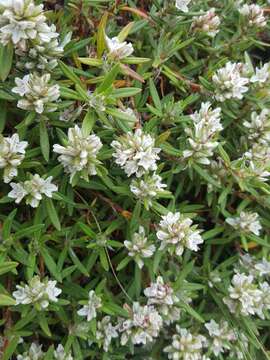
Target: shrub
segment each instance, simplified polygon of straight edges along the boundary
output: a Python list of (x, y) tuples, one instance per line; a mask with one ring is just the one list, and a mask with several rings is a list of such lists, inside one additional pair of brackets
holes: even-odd
[(220, 359), (269, 359), (270, 263), (269, 259), (270, 191), (270, 82), (268, 6), (266, 1), (144, 0), (87, 0), (45, 1), (43, 5), (30, 0), (0, 0), (0, 144), (1, 192), (0, 293), (1, 321), (0, 351), (2, 360), (97, 359), (107, 360), (142, 359), (205, 360)]

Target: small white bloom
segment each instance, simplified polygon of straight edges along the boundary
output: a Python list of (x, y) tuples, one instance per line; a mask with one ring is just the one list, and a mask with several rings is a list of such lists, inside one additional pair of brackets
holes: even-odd
[(239, 10), (240, 14), (244, 16), (247, 20), (249, 26), (254, 26), (260, 28), (265, 27), (267, 23), (266, 19), (264, 15), (264, 12), (262, 7), (256, 4), (244, 4)]
[(167, 185), (162, 183), (162, 178), (158, 175), (154, 173), (155, 174), (146, 174), (143, 179), (133, 179), (131, 183), (130, 188), (131, 192), (135, 195), (135, 197), (143, 201), (146, 208), (147, 209), (152, 206), (152, 200), (162, 194)]
[(116, 37), (111, 38), (111, 39), (107, 36), (105, 37), (106, 41), (107, 47), (109, 51), (108, 56), (109, 57), (113, 59), (122, 59), (127, 57), (131, 55), (132, 54), (134, 50), (132, 44), (124, 41), (125, 42), (120, 42), (118, 38)]
[(190, 4), (191, 0), (176, 0), (175, 3), (176, 8), (182, 11), (182, 12), (186, 12), (184, 13), (188, 12), (189, 8), (188, 10), (188, 5)]
[(211, 338), (212, 338), (211, 349), (216, 357), (217, 356), (218, 356), (226, 351), (230, 350), (232, 346), (231, 342), (235, 342), (237, 339), (237, 337), (235, 333), (232, 329), (229, 329), (229, 325), (227, 321), (222, 321), (218, 324), (217, 322), (212, 319), (211, 321), (205, 324), (205, 326), (207, 329)]
[(129, 250), (128, 256), (133, 257), (139, 268), (142, 268), (144, 264), (144, 258), (148, 258), (152, 257), (156, 249), (154, 245), (149, 243), (147, 237), (145, 236), (145, 232), (144, 228), (140, 225), (139, 230), (139, 231), (134, 233), (131, 241), (125, 240), (124, 243), (125, 247)]
[(209, 165), (210, 163), (209, 157), (213, 156), (214, 149), (218, 146), (218, 142), (214, 139), (217, 135), (223, 128), (221, 122), (221, 108), (217, 108), (213, 110), (210, 102), (206, 102), (201, 104), (200, 110), (195, 112), (194, 114), (190, 116), (193, 121), (194, 125), (194, 130), (190, 128), (186, 129), (186, 133), (190, 136), (188, 139), (191, 150), (185, 150), (183, 153), (184, 158), (188, 158), (192, 157), (195, 161), (202, 164)]
[(172, 340), (172, 344), (164, 348), (164, 352), (168, 353), (168, 359), (177, 360), (207, 360), (203, 354), (203, 350), (207, 345), (207, 341), (205, 337), (199, 334), (194, 334), (188, 331), (188, 330), (177, 325), (176, 328), (177, 333), (173, 335)]
[(52, 112), (56, 110), (58, 106), (54, 103), (60, 98), (60, 89), (58, 84), (54, 85), (50, 84), (50, 80), (51, 74), (45, 74), (41, 76), (36, 74), (25, 75), (22, 79), (18, 78), (15, 78), (15, 82), (17, 86), (12, 89), (13, 92), (20, 95), (22, 99), (18, 101), (17, 106), (25, 110), (33, 110), (40, 114), (44, 112)]
[(26, 198), (26, 204), (28, 204), (34, 208), (36, 208), (39, 204), (44, 195), (47, 197), (51, 198), (53, 193), (58, 189), (56, 185), (52, 183), (52, 175), (46, 179), (41, 178), (38, 174), (34, 174), (36, 175), (32, 175), (31, 179), (26, 181), (22, 183), (11, 183), (12, 190), (8, 194), (9, 198), (14, 198), (16, 203), (20, 203), (25, 196)]
[(73, 357), (70, 352), (68, 353), (66, 353), (62, 344), (59, 344), (54, 352), (54, 359), (57, 360), (73, 360)]
[(266, 144), (266, 145), (270, 144), (270, 111), (267, 109), (263, 109), (259, 114), (255, 112), (251, 112), (251, 120), (250, 122), (246, 121), (244, 121), (243, 125), (249, 130), (249, 134), (248, 138), (251, 140), (261, 144)]
[(118, 140), (111, 143), (111, 145), (114, 150), (113, 156), (116, 160), (115, 159), (116, 164), (123, 168), (127, 175), (130, 176), (135, 173), (137, 177), (141, 177), (144, 174), (149, 171), (154, 171), (158, 168), (156, 162), (159, 158), (158, 153), (162, 150), (155, 147), (155, 140), (150, 134), (146, 134), (140, 129), (136, 129), (134, 133), (129, 132), (122, 136), (120, 136)]
[(252, 315), (256, 314), (262, 318), (263, 318), (263, 311), (264, 305), (262, 301), (263, 293), (254, 282), (254, 277), (251, 275), (246, 275), (242, 273), (238, 273), (233, 276), (232, 284), (229, 288), (229, 296), (223, 299), (224, 303), (229, 307), (229, 310), (233, 313), (240, 313), (245, 316)]
[(193, 21), (191, 26), (191, 30), (197, 32), (203, 32), (207, 34), (208, 36), (213, 37), (219, 32), (220, 20), (219, 16), (217, 16), (215, 12), (215, 8), (211, 8), (210, 10), (206, 12), (206, 14), (199, 16), (193, 17)]
[(5, 183), (9, 183), (14, 176), (17, 176), (17, 168), (22, 162), (24, 158), (25, 154), (25, 149), (29, 143), (26, 141), (20, 141), (18, 134), (14, 134), (10, 137), (6, 137), (0, 136), (0, 168), (5, 170), (3, 175)]
[(250, 82), (253, 83), (257, 83), (262, 86), (263, 85), (267, 82), (268, 82), (270, 74), (270, 63), (266, 63), (260, 68), (256, 67), (255, 74), (250, 78)]
[(112, 325), (110, 316), (106, 316), (102, 318), (102, 320), (97, 322), (97, 324), (96, 339), (103, 344), (103, 351), (108, 352), (112, 339), (118, 337), (118, 333), (116, 327)]
[(224, 67), (216, 71), (212, 78), (214, 85), (216, 89), (215, 94), (216, 99), (222, 102), (228, 99), (243, 99), (243, 94), (248, 91), (248, 86), (249, 80), (247, 76), (246, 78), (245, 71), (245, 65), (241, 63), (237, 63), (227, 62)]
[(93, 290), (90, 290), (89, 293), (89, 297), (87, 305), (84, 305), (81, 309), (77, 311), (78, 315), (87, 317), (87, 321), (91, 321), (92, 319), (96, 318), (97, 314), (96, 310), (100, 308), (102, 306), (102, 302), (100, 297), (97, 296)]
[(144, 345), (148, 343), (153, 341), (158, 336), (163, 324), (161, 316), (158, 313), (153, 306), (142, 306), (138, 303), (134, 301), (131, 313), (131, 319), (121, 319), (119, 324), (118, 329), (121, 334), (121, 345), (125, 345), (129, 340), (135, 345), (143, 344)]
[(192, 220), (184, 216), (178, 212), (174, 213), (170, 212), (167, 215), (163, 216), (159, 224), (159, 228), (157, 232), (157, 237), (161, 242), (160, 249), (162, 250), (168, 247), (168, 251), (172, 254), (174, 253), (178, 256), (181, 256), (183, 253), (185, 248), (195, 251), (199, 251), (198, 245), (204, 242), (200, 234), (200, 230), (196, 230), (196, 226), (192, 226)]
[(28, 285), (16, 285), (17, 290), (13, 292), (13, 296), (16, 301), (16, 305), (23, 304), (23, 305), (30, 304), (38, 304), (42, 308), (47, 308), (50, 302), (58, 302), (57, 296), (61, 294), (62, 290), (56, 287), (56, 281), (49, 280), (45, 279), (41, 281), (39, 276), (35, 276), (29, 281)]
[(259, 276), (263, 276), (270, 275), (270, 262), (268, 261), (265, 258), (255, 263), (254, 267), (256, 271), (257, 271)]
[(42, 350), (42, 345), (36, 344), (37, 343), (32, 343), (28, 351), (28, 352), (23, 353), (23, 355), (19, 355), (17, 356), (17, 360), (41, 360), (43, 359), (45, 354)]
[(230, 218), (232, 217), (226, 218), (226, 222), (236, 229), (242, 231), (240, 232), (249, 233), (253, 233), (256, 235), (260, 235), (260, 230), (261, 232), (262, 227), (259, 221), (259, 216), (257, 213), (247, 212), (241, 211), (239, 217)]
[(157, 307), (159, 312), (162, 316), (166, 324), (170, 324), (172, 322), (180, 320), (180, 312), (179, 308), (175, 306), (180, 300), (175, 294), (173, 288), (169, 284), (165, 284), (163, 279), (161, 276), (157, 276), (156, 282), (150, 284), (150, 286), (144, 290), (144, 294), (148, 299), (147, 305), (153, 305)]
[(93, 134), (86, 136), (82, 133), (81, 129), (77, 125), (73, 128), (69, 128), (68, 133), (68, 142), (66, 146), (62, 146), (58, 144), (54, 144), (53, 149), (54, 152), (61, 155), (57, 158), (63, 165), (66, 172), (70, 174), (70, 182), (77, 172), (82, 179), (88, 180), (88, 175), (96, 175), (96, 165), (100, 164), (97, 158), (98, 153), (102, 146), (102, 144), (99, 137)]

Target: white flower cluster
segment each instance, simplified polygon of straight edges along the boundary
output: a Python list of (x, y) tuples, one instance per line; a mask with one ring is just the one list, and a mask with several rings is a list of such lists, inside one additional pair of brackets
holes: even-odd
[(176, 0), (175, 3), (176, 8), (182, 11), (182, 12), (186, 12), (185, 13), (189, 11), (188, 6), (190, 4), (191, 0)]
[[(32, 343), (28, 351), (28, 352), (23, 353), (23, 355), (19, 355), (17, 356), (17, 360), (42, 360), (46, 357), (46, 353), (42, 351), (42, 345), (40, 345), (36, 343)], [(73, 355), (72, 357), (71, 353), (72, 352), (66, 353), (62, 344), (59, 344), (56, 349), (57, 350), (54, 350), (52, 359), (55, 360), (73, 360)]]
[(97, 314), (97, 309), (98, 309), (102, 306), (102, 302), (101, 298), (96, 295), (94, 290), (90, 290), (89, 292), (89, 296), (87, 304), (82, 307), (77, 313), (81, 316), (85, 316), (87, 319), (87, 321), (91, 321), (92, 319), (96, 318)]
[(233, 276), (231, 284), (229, 288), (229, 295), (224, 300), (224, 302), (229, 308), (232, 313), (241, 314), (245, 316), (252, 315), (257, 315), (264, 320), (266, 311), (270, 309), (270, 287), (269, 282), (265, 280), (270, 274), (270, 262), (265, 259), (257, 260), (249, 255), (245, 255), (241, 256), (239, 263), (235, 268), (235, 275)]
[(132, 308), (130, 311), (130, 319), (120, 319), (118, 326), (118, 330), (121, 334), (121, 345), (126, 345), (130, 341), (135, 345), (143, 344), (144, 345), (152, 341), (158, 337), (159, 333), (162, 328), (163, 323), (162, 318), (159, 314), (157, 310), (152, 306), (145, 305), (145, 306), (140, 305), (138, 302), (134, 302)]
[(59, 344), (53, 354), (55, 360), (73, 360), (73, 356), (72, 356), (71, 352), (66, 353), (64, 348), (62, 344)]
[(52, 197), (53, 192), (57, 191), (58, 187), (55, 184), (51, 183), (53, 177), (51, 176), (45, 179), (42, 178), (37, 174), (31, 176), (30, 180), (27, 180), (23, 182), (15, 183), (14, 182), (10, 183), (12, 190), (8, 194), (9, 198), (15, 199), (15, 203), (21, 203), (22, 199), (26, 197), (26, 204), (34, 208), (38, 207), (38, 206), (44, 195), (50, 198)]
[(251, 77), (250, 80), (251, 83), (254, 83), (260, 86), (261, 87), (265, 85), (265, 84), (269, 82), (270, 74), (270, 63), (266, 63), (260, 68), (256, 67), (255, 72)]
[(117, 327), (112, 325), (110, 316), (106, 316), (102, 318), (102, 320), (97, 322), (96, 338), (100, 344), (101, 342), (103, 346), (103, 348), (104, 352), (108, 352), (112, 339), (117, 338), (118, 334)]
[(42, 345), (40, 345), (36, 343), (32, 343), (28, 351), (23, 353), (21, 356), (21, 354), (17, 356), (17, 360), (41, 360), (43, 359), (45, 354), (42, 350)]
[(169, 284), (165, 283), (162, 277), (158, 276), (155, 282), (151, 283), (149, 287), (144, 290), (144, 294), (148, 299), (147, 305), (154, 305), (162, 317), (163, 321), (167, 324), (180, 320), (180, 310), (176, 305), (181, 301), (175, 293), (173, 289)]
[(265, 17), (264, 14), (263, 8), (257, 4), (244, 4), (239, 10), (240, 14), (243, 15), (248, 26), (262, 28), (266, 26), (267, 22)]
[[(136, 129), (134, 133), (129, 132), (124, 135), (119, 137), (118, 141), (113, 141), (111, 145), (114, 150), (113, 156), (117, 165), (118, 165), (124, 170), (128, 177), (135, 174), (137, 178), (132, 180), (130, 187), (131, 192), (139, 199), (142, 201), (147, 209), (152, 206), (152, 200), (162, 194), (166, 185), (161, 182), (162, 180), (160, 176), (155, 173), (157, 166), (156, 161), (160, 159), (158, 155), (161, 150), (160, 148), (155, 147), (155, 139), (150, 134), (146, 134), (140, 129)], [(137, 179), (143, 177), (143, 179)]]
[(219, 16), (217, 16), (215, 12), (217, 10), (214, 8), (212, 8), (206, 12), (206, 14), (199, 16), (193, 17), (193, 19), (191, 27), (191, 31), (198, 32), (202, 32), (206, 34), (211, 37), (215, 37), (218, 32), (219, 32), (220, 20)]
[(237, 337), (236, 332), (229, 328), (229, 326), (228, 322), (223, 320), (219, 323), (212, 319), (211, 321), (205, 324), (205, 326), (207, 329), (211, 338), (211, 342), (209, 347), (215, 356), (218, 356), (232, 349), (232, 345), (237, 341)]
[(0, 134), (0, 168), (5, 170), (4, 171), (3, 175), (5, 183), (9, 183), (13, 177), (17, 176), (18, 171), (17, 168), (22, 162), (25, 156), (25, 149), (28, 145), (28, 141), (20, 141), (18, 134), (14, 134), (10, 137), (4, 137)]
[(198, 245), (204, 242), (200, 234), (200, 230), (196, 230), (196, 226), (191, 226), (193, 222), (191, 219), (184, 216), (178, 212), (174, 213), (170, 212), (166, 215), (162, 216), (157, 233), (157, 238), (161, 241), (160, 250), (168, 249), (169, 253), (180, 257), (183, 253), (185, 248), (195, 251), (199, 251)]
[(163, 185), (161, 176), (160, 176), (155, 173), (151, 174), (146, 174), (143, 179), (133, 179), (131, 182), (130, 189), (133, 194), (144, 203), (144, 204), (147, 210), (148, 209), (153, 205), (152, 200), (159, 197), (161, 195), (165, 193), (164, 188), (166, 188), (166, 184), (164, 184)]
[(54, 103), (59, 99), (60, 94), (59, 85), (57, 84), (52, 85), (50, 82), (51, 74), (45, 74), (41, 76), (36, 74), (25, 75), (22, 79), (18, 78), (15, 78), (15, 82), (17, 86), (12, 89), (13, 92), (20, 95), (21, 99), (18, 101), (17, 106), (22, 109), (27, 110), (34, 110), (36, 113), (41, 114), (45, 112), (52, 112), (56, 110), (58, 106)]
[(74, 128), (69, 128), (68, 133), (68, 140), (66, 145), (62, 146), (58, 144), (54, 144), (53, 149), (54, 152), (61, 155), (57, 158), (62, 164), (66, 172), (70, 174), (70, 181), (72, 181), (73, 177), (78, 173), (81, 178), (88, 180), (88, 175), (96, 175), (96, 165), (100, 163), (97, 159), (98, 153), (102, 146), (102, 144), (99, 137), (93, 134), (85, 136), (81, 130), (76, 124)]
[(212, 109), (210, 102), (206, 102), (201, 104), (201, 109), (190, 116), (193, 121), (194, 126), (194, 130), (190, 128), (186, 129), (186, 133), (190, 136), (188, 139), (189, 144), (191, 148), (190, 150), (185, 150), (183, 153), (184, 158), (188, 158), (192, 157), (193, 160), (197, 162), (202, 164), (209, 165), (210, 163), (209, 157), (212, 157), (214, 149), (218, 146), (218, 142), (215, 139), (217, 135), (223, 128), (221, 122), (221, 108)]
[(120, 166), (124, 170), (128, 177), (134, 174), (139, 177), (150, 171), (154, 171), (158, 168), (156, 162), (159, 158), (158, 153), (162, 150), (155, 147), (155, 140), (150, 134), (146, 134), (140, 129), (136, 129), (134, 133), (129, 132), (124, 135), (120, 136), (117, 141), (113, 141), (111, 145), (114, 150), (113, 156), (115, 159), (116, 164)]
[(105, 38), (107, 47), (109, 52), (108, 53), (108, 58), (115, 60), (120, 59), (118, 60), (123, 59), (131, 55), (134, 51), (133, 47), (131, 43), (123, 42), (119, 41), (118, 37), (109, 38), (107, 35)]
[(49, 26), (46, 21), (42, 4), (36, 6), (32, 0), (2, 0), (0, 3), (0, 41), (4, 46), (11, 42), (15, 45), (16, 54), (21, 58), (17, 63), (18, 67), (25, 69), (52, 70), (57, 64), (56, 58), (62, 55), (64, 46), (71, 39), (69, 34), (60, 45), (59, 42), (59, 36), (54, 25)]
[(248, 138), (254, 142), (254, 141), (262, 144), (266, 144), (266, 145), (270, 143), (270, 113), (269, 109), (263, 109), (259, 114), (255, 112), (251, 112), (251, 121), (246, 121), (242, 124), (248, 129), (249, 133)]
[(125, 246), (129, 251), (128, 255), (134, 258), (134, 260), (137, 264), (140, 269), (143, 267), (144, 263), (144, 258), (148, 258), (152, 257), (156, 249), (155, 245), (149, 243), (147, 237), (146, 237), (144, 228), (140, 225), (139, 230), (139, 231), (134, 233), (131, 241), (125, 240), (124, 243)]
[(215, 88), (215, 98), (219, 101), (223, 102), (227, 99), (243, 99), (243, 94), (247, 92), (249, 88), (248, 87), (249, 79), (246, 73), (246, 65), (241, 63), (233, 63), (229, 61), (224, 67), (216, 71), (212, 78)]
[(61, 294), (62, 290), (56, 287), (56, 281), (45, 279), (41, 281), (40, 276), (35, 276), (29, 281), (28, 285), (16, 285), (17, 290), (13, 292), (13, 296), (16, 301), (16, 305), (24, 304), (36, 304), (40, 308), (44, 309), (48, 307), (50, 302), (56, 302), (58, 301), (57, 297)]
[(172, 340), (172, 344), (164, 348), (164, 352), (168, 353), (168, 359), (177, 360), (211, 360), (203, 354), (204, 350), (208, 344), (206, 337), (200, 334), (194, 334), (190, 332), (186, 329), (182, 328), (178, 325), (176, 325), (176, 329), (177, 333), (173, 335)]
[(244, 122), (244, 126), (248, 129), (249, 133), (248, 137), (250, 141), (252, 141), (251, 147), (248, 149), (238, 161), (242, 165), (246, 167), (247, 166), (246, 176), (252, 176), (262, 181), (266, 181), (270, 175), (269, 169), (270, 167), (270, 147), (269, 149), (270, 141), (270, 113), (268, 109), (263, 109), (259, 114), (252, 112), (250, 122), (246, 121)]
[(226, 222), (237, 230), (238, 230), (244, 234), (248, 234), (252, 233), (259, 236), (262, 229), (262, 227), (259, 221), (259, 216), (257, 213), (240, 211), (239, 217), (230, 217), (226, 219)]

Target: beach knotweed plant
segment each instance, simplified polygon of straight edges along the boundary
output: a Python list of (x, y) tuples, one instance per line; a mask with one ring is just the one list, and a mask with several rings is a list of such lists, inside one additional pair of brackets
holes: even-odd
[(270, 26), (270, 0), (0, 0), (0, 360), (270, 360)]

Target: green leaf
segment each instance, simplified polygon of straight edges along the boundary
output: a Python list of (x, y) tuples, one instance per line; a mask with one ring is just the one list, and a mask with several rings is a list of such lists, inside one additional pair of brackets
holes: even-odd
[(57, 281), (62, 282), (61, 273), (58, 271), (57, 266), (54, 260), (45, 247), (40, 247), (40, 252), (44, 260), (45, 264), (49, 271), (55, 278)]
[(162, 111), (162, 105), (156, 88), (153, 80), (150, 77), (149, 82), (150, 93), (155, 106), (161, 113)]
[(2, 360), (8, 360), (12, 359), (12, 356), (14, 352), (15, 351), (19, 341), (21, 337), (19, 336), (12, 336), (10, 340), (9, 338), (8, 346), (6, 347), (1, 359)]
[(64, 75), (68, 78), (75, 84), (80, 85), (78, 86), (83, 87), (83, 85), (80, 79), (69, 66), (68, 66), (60, 60), (59, 59), (58, 63), (61, 70)]
[(119, 65), (117, 64), (115, 65), (114, 65), (112, 69), (107, 74), (102, 82), (98, 87), (96, 90), (97, 93), (101, 93), (106, 91), (113, 83), (116, 77), (120, 70)]
[(0, 264), (0, 275), (4, 274), (5, 273), (9, 272), (14, 269), (18, 266), (18, 263), (17, 262), (9, 261), (7, 262), (3, 262), (5, 263)]
[(4, 294), (0, 294), (0, 306), (12, 306), (16, 304), (16, 302), (11, 296)]
[(203, 169), (198, 165), (196, 164), (194, 164), (192, 165), (195, 171), (205, 180), (209, 183), (218, 188), (220, 188), (220, 184), (213, 178)]
[(186, 304), (183, 300), (183, 302), (181, 302), (181, 307), (185, 309), (185, 311), (193, 317), (198, 321), (202, 323), (206, 322), (204, 320), (199, 313), (192, 308), (187, 302)]
[(82, 127), (82, 131), (84, 135), (84, 136), (88, 136), (91, 132), (96, 120), (95, 112), (93, 110), (89, 109), (85, 116), (83, 120)]
[(50, 161), (49, 160), (49, 155), (50, 149), (49, 138), (47, 130), (46, 123), (43, 117), (41, 117), (40, 120), (39, 128), (40, 132), (40, 145), (43, 156), (46, 162)]
[(47, 215), (48, 215), (52, 223), (55, 227), (57, 230), (61, 230), (61, 226), (56, 209), (55, 208), (53, 202), (50, 198), (46, 198), (45, 201), (47, 211)]
[(10, 236), (12, 223), (17, 212), (17, 209), (14, 209), (8, 216), (5, 220), (3, 224), (2, 233), (3, 240), (8, 240), (8, 239)]
[(39, 318), (39, 324), (41, 328), (48, 337), (51, 337), (52, 335), (50, 330), (49, 327), (47, 319), (45, 313), (40, 313)]
[(99, 59), (101, 58), (106, 47), (105, 36), (105, 30), (108, 17), (108, 13), (109, 12), (105, 11), (102, 17), (98, 26), (97, 37), (97, 56)]
[(4, 46), (5, 45), (0, 44), (0, 79), (4, 82), (7, 78), (9, 74), (12, 67), (13, 57), (14, 50), (11, 42), (9, 44)]

